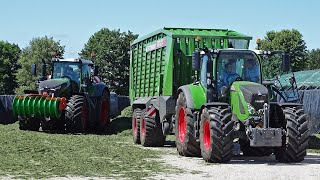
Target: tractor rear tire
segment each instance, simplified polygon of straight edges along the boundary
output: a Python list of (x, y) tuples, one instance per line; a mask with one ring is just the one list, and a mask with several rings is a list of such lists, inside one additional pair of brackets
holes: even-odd
[(286, 124), (284, 128), (286, 129), (286, 133), (283, 137), (282, 142), (282, 146), (278, 148), (275, 148), (275, 155), (276, 159), (280, 162), (299, 162), (303, 161), (305, 156), (306, 156), (306, 151), (308, 147), (309, 133), (308, 126), (308, 122), (306, 118), (306, 115), (301, 107), (284, 107), (283, 110), (284, 117)]
[(273, 151), (272, 152), (272, 148), (268, 147), (252, 147), (251, 148), (250, 143), (249, 141), (241, 140), (239, 142), (241, 150), (242, 151), (244, 156), (252, 156), (256, 157), (269, 156), (271, 155)]
[(208, 162), (221, 163), (230, 161), (233, 155), (233, 141), (234, 123), (232, 120), (231, 110), (230, 107), (224, 106), (220, 106), (216, 107), (211, 107), (208, 111), (207, 107), (203, 109), (201, 117), (200, 130), (200, 140), (201, 154), (204, 160)]
[(194, 157), (200, 157), (201, 153), (200, 150), (200, 146), (199, 142), (196, 141), (194, 134), (194, 122), (193, 115), (190, 109), (187, 107), (186, 100), (185, 96), (183, 92), (181, 92), (178, 97), (176, 105), (175, 125), (176, 129), (175, 128), (176, 142), (177, 150), (179, 154), (179, 155), (183, 156)]
[(88, 105), (85, 97), (80, 95), (73, 95), (70, 99), (70, 101), (68, 102), (65, 110), (66, 126), (67, 131), (73, 133), (85, 133), (88, 120)]
[(40, 125), (40, 119), (33, 117), (29, 118), (18, 116), (19, 124), (19, 129), (21, 130), (38, 131), (39, 131)]
[(99, 133), (103, 133), (105, 132), (107, 128), (110, 123), (110, 96), (109, 92), (105, 90), (102, 95), (100, 100), (99, 109), (99, 116), (98, 129)]
[(156, 115), (154, 119), (152, 116), (148, 116), (146, 112), (144, 111), (142, 111), (142, 116), (140, 122), (140, 139), (141, 145), (145, 146), (146, 147), (160, 147), (164, 146), (165, 142), (166, 136), (163, 135), (162, 126), (162, 125), (160, 122), (160, 118), (158, 112), (156, 112)]
[(133, 136), (133, 140), (135, 144), (139, 144), (141, 143), (140, 140), (140, 124), (142, 112), (140, 108), (136, 108), (135, 110), (134, 108), (132, 119), (132, 128)]

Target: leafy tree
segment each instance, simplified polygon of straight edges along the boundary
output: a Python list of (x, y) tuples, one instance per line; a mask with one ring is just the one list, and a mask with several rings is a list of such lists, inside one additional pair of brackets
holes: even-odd
[[(298, 30), (294, 29), (291, 30), (285, 29), (278, 32), (275, 31), (271, 31), (267, 32), (265, 37), (261, 42), (261, 44), (260, 49), (265, 50), (282, 50), (289, 54), (291, 59), (292, 71), (299, 71), (304, 69), (307, 67), (306, 54), (307, 56), (306, 44), (301, 33)], [(280, 71), (279, 68), (280, 67), (279, 63), (274, 60), (270, 62), (263, 62), (264, 74), (266, 76), (272, 76), (276, 74)]]
[(130, 43), (138, 36), (129, 31), (127, 32), (120, 32), (120, 30), (110, 30), (106, 28), (103, 28), (93, 35), (92, 35), (88, 41), (85, 45), (80, 54), (82, 58), (90, 59), (93, 52), (95, 55), (93, 59), (94, 63), (100, 67), (100, 75), (103, 81), (109, 84), (110, 90), (122, 95), (128, 95), (129, 83), (130, 50)]
[(316, 69), (320, 69), (320, 49), (313, 49), (310, 51), (308, 51), (307, 60), (308, 58), (308, 69), (312, 69), (310, 70)]
[(0, 94), (13, 94), (16, 87), (17, 87), (16, 76), (15, 74), (18, 68), (18, 66), (17, 62), (21, 51), (18, 45), (7, 43), (9, 42), (0, 41)]
[(62, 55), (63, 55), (65, 47), (60, 45), (60, 42), (58, 41), (53, 40), (53, 38), (49, 38), (46, 36), (44, 37), (40, 37), (32, 39), (27, 47), (22, 50), (22, 52), (21, 56), (18, 61), (18, 63), (21, 67), (22, 68), (18, 70), (17, 75), (18, 83), (19, 87), (16, 90), (17, 93), (23, 93), (24, 90), (36, 90), (37, 88), (37, 84), (38, 76), (32, 76), (31, 72), (31, 68), (32, 64), (36, 64), (37, 68), (37, 75), (39, 75), (41, 70), (41, 63), (43, 59), (46, 63), (52, 62), (51, 61), (51, 60), (53, 53), (58, 52)]

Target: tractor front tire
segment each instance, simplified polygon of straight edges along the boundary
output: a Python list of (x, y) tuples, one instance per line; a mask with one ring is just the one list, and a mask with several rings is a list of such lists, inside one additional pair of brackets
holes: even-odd
[(98, 130), (100, 133), (104, 133), (106, 131), (107, 127), (110, 123), (110, 96), (109, 92), (105, 90), (105, 92), (104, 90), (101, 98), (100, 101), (99, 109), (100, 107), (99, 114)]
[(284, 107), (283, 110), (284, 119), (286, 123), (285, 127), (286, 133), (283, 137), (282, 142), (282, 146), (278, 148), (275, 148), (275, 155), (276, 159), (280, 162), (299, 162), (303, 161), (305, 156), (306, 156), (306, 151), (308, 147), (309, 133), (308, 126), (308, 122), (306, 118), (306, 115), (301, 107)]
[(200, 140), (201, 154), (204, 160), (208, 162), (221, 163), (230, 161), (233, 155), (233, 136), (234, 128), (233, 130), (234, 123), (232, 120), (231, 110), (230, 107), (224, 106), (220, 106), (216, 107), (211, 107), (210, 109), (204, 108), (202, 112), (201, 118), (200, 129)]
[(133, 136), (133, 140), (135, 144), (139, 144), (141, 143), (140, 140), (140, 124), (142, 112), (140, 108), (136, 108), (135, 110), (134, 108), (132, 119), (132, 128)]
[(178, 97), (176, 105), (175, 125), (176, 129), (175, 128), (176, 142), (177, 150), (179, 154), (179, 155), (184, 156), (195, 157), (199, 157), (200, 155), (200, 147), (199, 142), (196, 141), (194, 134), (194, 122), (193, 115), (190, 109), (187, 107), (186, 100), (185, 96), (183, 92), (181, 92)]
[(21, 130), (38, 131), (39, 131), (40, 125), (40, 120), (37, 118), (33, 117), (29, 118), (18, 116), (19, 124), (19, 129)]
[(164, 146), (166, 136), (163, 135), (162, 126), (162, 125), (160, 122), (160, 118), (158, 113), (156, 109), (156, 115), (154, 119), (153, 116), (148, 116), (147, 113), (149, 112), (142, 111), (142, 116), (140, 120), (140, 139), (141, 145), (142, 145), (146, 147), (160, 147)]
[(68, 102), (65, 110), (66, 126), (67, 131), (73, 133), (85, 133), (88, 119), (88, 105), (85, 97), (80, 95), (73, 95)]

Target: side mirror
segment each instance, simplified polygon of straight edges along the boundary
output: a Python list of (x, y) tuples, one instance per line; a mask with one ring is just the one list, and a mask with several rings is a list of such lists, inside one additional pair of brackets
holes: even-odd
[(31, 69), (31, 73), (34, 77), (36, 74), (36, 64), (32, 64)]
[(192, 66), (193, 70), (197, 71), (200, 70), (200, 52), (193, 52), (192, 57)]
[(291, 66), (290, 60), (290, 56), (287, 54), (283, 54), (282, 57), (282, 63), (281, 68), (283, 72), (289, 72), (290, 70), (290, 64)]
[(99, 67), (98, 66), (94, 66), (94, 76), (97, 76), (99, 73)]

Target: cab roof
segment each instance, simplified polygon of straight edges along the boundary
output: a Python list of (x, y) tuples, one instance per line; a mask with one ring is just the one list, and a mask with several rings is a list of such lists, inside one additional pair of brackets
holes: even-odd
[(80, 61), (84, 64), (93, 64), (93, 62), (92, 61), (79, 58), (68, 58), (66, 59), (55, 59), (52, 61), (57, 62), (80, 62)]

